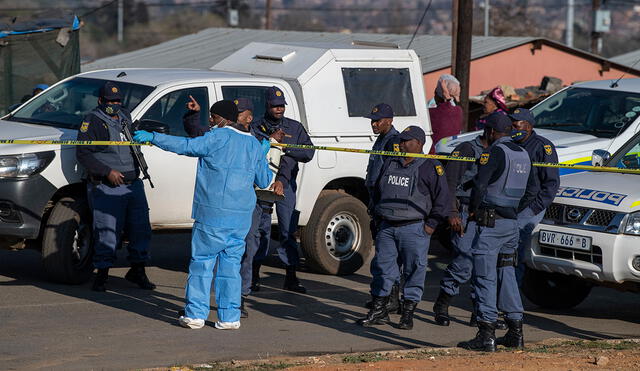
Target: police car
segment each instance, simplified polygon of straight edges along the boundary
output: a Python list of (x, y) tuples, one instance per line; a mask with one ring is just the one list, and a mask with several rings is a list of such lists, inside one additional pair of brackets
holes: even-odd
[[(640, 128), (640, 79), (623, 79), (619, 81), (605, 80), (580, 83), (567, 87), (534, 106), (531, 110), (536, 119), (535, 128), (536, 133), (550, 140), (556, 147), (560, 163), (587, 165), (591, 164), (591, 154), (594, 148), (603, 148), (614, 152), (630, 139)], [(449, 154), (461, 142), (471, 140), (482, 132), (475, 131), (456, 136), (444, 138), (436, 144), (436, 153)], [(560, 169), (561, 175), (577, 172), (571, 169)]]
[[(369, 119), (364, 118), (375, 104), (386, 101), (395, 111), (394, 125), (399, 131), (411, 125), (420, 125), (429, 136), (431, 129), (425, 99), (420, 61), (414, 50), (365, 46), (335, 45), (251, 43), (207, 70), (171, 69), (122, 69), (87, 72), (62, 80), (0, 120), (0, 139), (53, 140), (75, 140), (84, 115), (97, 105), (97, 90), (107, 81), (114, 81), (123, 93), (123, 104), (142, 128), (186, 137), (182, 121), (190, 95), (204, 108), (218, 100), (245, 97), (253, 101), (255, 118), (263, 117), (265, 109), (265, 90), (272, 86), (278, 87), (287, 96), (286, 117), (302, 122), (315, 145), (367, 149), (371, 149), (374, 139)], [(20, 247), (23, 243), (42, 250), (45, 271), (52, 280), (77, 283), (88, 279), (92, 273), (89, 216), (74, 146), (23, 144), (0, 145), (0, 245)], [(343, 152), (317, 151), (312, 161), (300, 165), (296, 209), (300, 210), (301, 244), (308, 265), (319, 272), (331, 274), (349, 274), (359, 269), (373, 251), (367, 209), (368, 196), (364, 183), (368, 155)], [(155, 188), (145, 183), (152, 227), (156, 229), (192, 228), (191, 212), (197, 159), (172, 154), (146, 145), (143, 150)], [(208, 110), (202, 109), (199, 119), (203, 126), (208, 126)], [(427, 136), (426, 151), (432, 145)]]
[[(547, 210), (543, 220), (534, 231), (532, 246), (526, 259), (528, 267), (523, 282), (523, 292), (528, 299), (540, 306), (550, 308), (569, 308), (577, 305), (585, 299), (594, 285), (610, 286), (619, 289), (640, 292), (640, 175), (592, 172), (582, 172), (561, 177), (561, 185), (553, 203)], [(637, 133), (612, 155), (603, 150), (592, 151), (593, 165), (632, 169), (640, 169), (640, 133)]]

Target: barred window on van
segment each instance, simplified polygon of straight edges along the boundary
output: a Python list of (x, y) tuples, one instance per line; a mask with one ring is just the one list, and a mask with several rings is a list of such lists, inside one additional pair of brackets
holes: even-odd
[(415, 109), (409, 70), (408, 68), (342, 68), (342, 72), (346, 94), (348, 111), (349, 117), (362, 117), (370, 113), (372, 108), (379, 103), (387, 103), (393, 108), (395, 116), (416, 116), (416, 109)]

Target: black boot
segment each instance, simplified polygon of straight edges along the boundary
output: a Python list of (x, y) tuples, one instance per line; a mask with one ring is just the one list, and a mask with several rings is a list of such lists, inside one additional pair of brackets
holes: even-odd
[(144, 263), (132, 263), (130, 270), (126, 273), (125, 278), (127, 280), (138, 285), (141, 288), (147, 290), (154, 290), (156, 287), (156, 285), (149, 281), (145, 271), (145, 267)]
[(248, 318), (248, 313), (246, 309), (245, 308), (245, 296), (242, 296), (241, 299), (240, 311), (241, 315), (240, 317), (243, 318)]
[(252, 277), (251, 290), (252, 292), (256, 292), (260, 291), (261, 284), (260, 283), (260, 277), (259, 273), (261, 266), (261, 264), (257, 263), (253, 263), (252, 266)]
[(524, 348), (523, 328), (522, 330), (523, 323), (522, 320), (515, 320), (505, 319), (508, 330), (505, 336), (501, 337), (496, 340), (496, 344), (511, 348), (517, 348), (521, 349)]
[(433, 309), (436, 324), (442, 326), (450, 326), (450, 320), (448, 310), (452, 296), (448, 294), (443, 290), (441, 288), (439, 295), (434, 304)]
[[(394, 284), (391, 290), (389, 302), (387, 305), (387, 309), (389, 313), (395, 312), (398, 314), (402, 314), (401, 309), (400, 290), (398, 284)], [(372, 300), (366, 302), (365, 306), (368, 310), (372, 308)]]
[(503, 313), (499, 313), (499, 315), (498, 319), (495, 323), (496, 330), (507, 330), (508, 328), (508, 327), (505, 321), (500, 318), (505, 316), (504, 315)]
[(372, 307), (368, 312), (366, 317), (358, 320), (357, 323), (365, 327), (370, 327), (376, 325), (381, 325), (389, 323), (389, 318), (387, 308), (389, 297), (372, 296)]
[(459, 343), (458, 346), (466, 349), (480, 351), (491, 352), (495, 352), (496, 343), (495, 332), (495, 324), (491, 322), (486, 322), (478, 319), (478, 326), (479, 330), (474, 338), (468, 341)]
[(292, 291), (300, 293), (306, 293), (306, 288), (302, 286), (296, 276), (296, 266), (286, 266), (286, 274), (284, 283), (283, 287), (285, 290)]
[(413, 327), (413, 315), (418, 303), (410, 300), (405, 299), (402, 304), (402, 314), (399, 323), (399, 329), (411, 330)]
[(106, 290), (106, 284), (108, 277), (109, 268), (101, 268), (96, 271), (98, 272), (97, 273), (95, 279), (92, 286), (92, 290), (94, 291), (101, 292), (105, 292)]

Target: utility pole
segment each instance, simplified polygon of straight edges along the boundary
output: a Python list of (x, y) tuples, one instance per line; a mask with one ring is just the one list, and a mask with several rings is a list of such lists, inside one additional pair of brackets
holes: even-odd
[(457, 36), (458, 20), (458, 4), (459, 0), (452, 0), (452, 21), (451, 42), (452, 40), (451, 49), (451, 74), (455, 76), (456, 72), (455, 69)]
[(461, 89), (460, 96), (460, 106), (463, 111), (463, 127), (467, 127), (468, 130), (473, 130), (469, 125), (468, 119), (469, 109), (469, 97), (470, 65), (472, 38), (473, 0), (458, 0), (457, 27), (456, 31), (455, 60), (454, 68), (456, 78), (459, 80)]
[(573, 36), (574, 20), (575, 4), (575, 0), (567, 0), (567, 6), (566, 29), (566, 38), (565, 42), (568, 47), (573, 47)]
[(265, 29), (271, 29), (271, 0), (266, 0), (266, 12), (265, 16), (266, 18), (265, 25)]
[(117, 27), (117, 41), (120, 43), (124, 42), (123, 41), (123, 14), (124, 8), (123, 6), (124, 0), (118, 0), (118, 4)]
[(490, 0), (484, 0), (484, 35), (485, 37), (489, 36), (490, 22)]
[(599, 50), (600, 50), (599, 46), (601, 45), (601, 33), (596, 31), (596, 21), (597, 13), (600, 8), (601, 4), (601, 0), (592, 0), (592, 7), (593, 25), (593, 29), (591, 35), (591, 52), (595, 54), (599, 54)]

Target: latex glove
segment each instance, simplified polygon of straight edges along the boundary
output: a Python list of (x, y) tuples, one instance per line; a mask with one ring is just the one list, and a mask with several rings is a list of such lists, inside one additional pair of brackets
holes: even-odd
[(134, 132), (133, 140), (139, 143), (149, 142), (153, 141), (154, 137), (154, 133), (143, 130), (139, 130)]
[(264, 156), (266, 156), (270, 149), (271, 145), (269, 141), (265, 139), (262, 139), (261, 144), (262, 152)]

